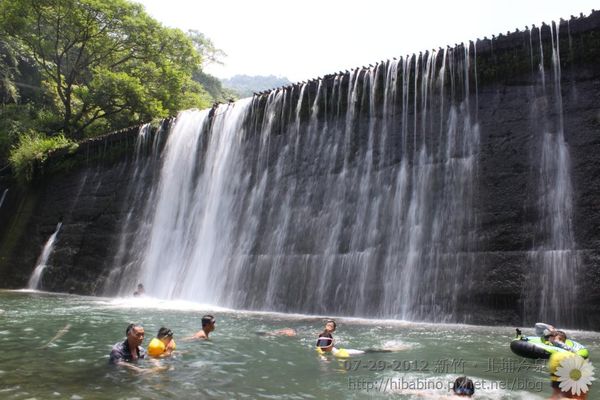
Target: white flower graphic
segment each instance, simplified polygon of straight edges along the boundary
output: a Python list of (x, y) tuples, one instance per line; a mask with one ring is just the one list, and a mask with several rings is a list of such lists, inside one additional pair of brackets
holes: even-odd
[(594, 367), (589, 361), (584, 359), (580, 356), (575, 354), (561, 361), (557, 369), (556, 374), (560, 383), (559, 386), (562, 391), (565, 392), (569, 391), (573, 394), (579, 395), (582, 393), (586, 393), (595, 378), (593, 377), (594, 373)]

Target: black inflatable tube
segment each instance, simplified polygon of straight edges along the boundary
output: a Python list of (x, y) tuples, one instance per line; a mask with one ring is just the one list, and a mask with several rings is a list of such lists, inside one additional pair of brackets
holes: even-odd
[(527, 341), (523, 340), (513, 340), (510, 344), (511, 351), (517, 355), (528, 358), (539, 359), (547, 359), (550, 357), (551, 353)]

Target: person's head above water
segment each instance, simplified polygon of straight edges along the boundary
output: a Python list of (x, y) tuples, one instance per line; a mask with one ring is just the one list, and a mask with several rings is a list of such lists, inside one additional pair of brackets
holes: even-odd
[(470, 397), (474, 394), (475, 390), (473, 381), (465, 376), (457, 378), (454, 383), (453, 387), (453, 391), (455, 395), (460, 396)]
[(555, 340), (558, 340), (564, 343), (567, 339), (567, 336), (565, 332), (560, 330), (556, 330), (555, 332), (554, 330), (554, 335)]
[(316, 346), (323, 351), (327, 352), (333, 349), (334, 340), (332, 334), (336, 329), (336, 322), (333, 320), (327, 320), (325, 324), (324, 330), (319, 336), (316, 343)]
[(330, 319), (331, 320), (327, 320), (325, 324), (325, 331), (331, 333), (335, 331), (337, 326), (336, 322), (334, 320)]
[(158, 332), (157, 334), (157, 338), (162, 341), (166, 343), (170, 342), (172, 339), (174, 334), (172, 330), (168, 328), (164, 327), (161, 327)]
[(130, 346), (130, 347), (134, 347), (140, 346), (144, 339), (144, 328), (140, 325), (132, 323), (126, 328), (126, 332), (127, 340)]
[(544, 340), (554, 343), (559, 342), (564, 344), (567, 339), (567, 336), (565, 332), (560, 330), (553, 330), (548, 332), (544, 331)]
[(189, 338), (185, 338), (182, 340), (193, 339), (200, 339), (204, 340), (208, 339), (210, 333), (215, 330), (215, 325), (216, 321), (213, 315), (205, 314), (201, 319), (202, 329), (195, 334)]
[(132, 294), (135, 296), (140, 296), (145, 294), (145, 290), (143, 284), (141, 283), (140, 282), (137, 286), (137, 290)]
[(212, 332), (215, 328), (215, 324), (216, 320), (215, 320), (214, 316), (210, 315), (207, 314), (202, 317), (201, 321), (203, 330), (208, 330)]
[(109, 358), (109, 363), (115, 365), (124, 365), (130, 362), (134, 362), (141, 358), (145, 358), (146, 355), (144, 349), (140, 347), (144, 339), (144, 328), (140, 325), (132, 323), (127, 326), (125, 331), (126, 337), (125, 341), (120, 341), (115, 344), (112, 349)]

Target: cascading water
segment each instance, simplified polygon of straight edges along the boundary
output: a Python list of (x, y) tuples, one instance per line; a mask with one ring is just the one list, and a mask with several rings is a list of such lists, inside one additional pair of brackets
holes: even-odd
[(2, 196), (0, 198), (0, 206), (1, 208), (3, 204), (7, 193), (8, 191), (8, 189), (5, 189), (3, 192)]
[(244, 308), (437, 320), (454, 320), (460, 292), (473, 265), (470, 259), (476, 225), (473, 202), (480, 131), (470, 99), (473, 76), (471, 61), (473, 54), (469, 48), (459, 47), (408, 57), (308, 84), (272, 91), (267, 97), (248, 99), (207, 111), (184, 111), (177, 117), (166, 139), (160, 170), (144, 203), (132, 204), (130, 215), (143, 215), (133, 235), (124, 235), (107, 290), (117, 287), (120, 294), (130, 294), (140, 281), (151, 296), (178, 298)]
[(27, 289), (38, 289), (39, 284), (41, 280), (43, 273), (47, 265), (48, 260), (53, 250), (56, 239), (62, 225), (62, 222), (59, 222), (56, 227), (56, 229), (46, 242), (40, 255), (36, 263), (36, 266), (28, 282)]
[(538, 319), (566, 325), (573, 324), (573, 313), (568, 311), (575, 306), (577, 293), (576, 276), (578, 261), (572, 225), (573, 206), (572, 202), (571, 165), (568, 145), (565, 139), (563, 105), (561, 85), (561, 73), (558, 25), (550, 25), (551, 49), (552, 81), (547, 80), (544, 71), (543, 47), (540, 43), (540, 78), (542, 83), (537, 100), (534, 104), (533, 115), (535, 123), (539, 125), (542, 142), (539, 166), (539, 195), (538, 208), (541, 214), (539, 241), (531, 253), (531, 257), (536, 277), (532, 281), (540, 280), (539, 286), (529, 294), (537, 298), (529, 301), (536, 305)]
[(132, 243), (137, 235), (145, 238), (150, 227), (143, 223), (150, 220), (147, 216), (141, 218), (141, 224), (138, 220), (139, 216), (132, 214), (137, 209), (143, 209), (145, 204), (149, 204), (147, 208), (148, 212), (152, 212), (155, 197), (154, 178), (158, 173), (160, 154), (164, 143), (165, 127), (161, 126), (155, 134), (151, 136), (152, 124), (144, 124), (139, 131), (135, 146), (132, 176), (133, 185), (128, 186), (125, 203), (127, 208), (125, 220), (121, 223), (120, 239), (113, 263), (123, 268), (113, 269), (104, 283), (105, 291), (111, 293), (129, 273), (131, 268), (135, 268), (136, 261), (143, 255), (130, 251)]

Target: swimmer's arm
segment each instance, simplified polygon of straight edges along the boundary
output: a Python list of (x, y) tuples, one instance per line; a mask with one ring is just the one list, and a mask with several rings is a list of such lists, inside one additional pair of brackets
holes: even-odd
[(171, 341), (166, 347), (164, 352), (157, 357), (157, 358), (161, 358), (170, 357), (172, 354), (174, 350), (173, 347), (173, 342)]
[(204, 340), (208, 340), (208, 339), (202, 330), (191, 336), (181, 339), (181, 341)]
[(565, 350), (576, 353), (575, 352), (577, 351), (574, 348), (564, 343), (561, 342), (560, 341), (558, 346)]
[(155, 367), (160, 367), (161, 365), (158, 359), (150, 358), (149, 360), (154, 366)]
[[(177, 355), (185, 354), (187, 352), (183, 351), (170, 349), (169, 348), (166, 352), (155, 357), (156, 358), (162, 359), (163, 358), (174, 357)], [(184, 341), (182, 338), (181, 341)]]
[(124, 367), (132, 371), (140, 373), (144, 373), (145, 371), (144, 369), (132, 364), (122, 360), (118, 360), (120, 361), (116, 361), (114, 364), (120, 367)]
[(191, 336), (180, 339), (177, 341), (188, 342), (198, 340), (208, 340), (207, 338), (199, 337), (195, 336)]
[(551, 343), (553, 346), (561, 348), (568, 351), (575, 352), (577, 351), (572, 348), (572, 347), (562, 342), (558, 341), (551, 341)]
[(126, 368), (132, 371), (139, 373), (145, 374), (159, 372), (164, 371), (170, 368), (167, 366), (162, 366), (157, 363), (159, 362), (155, 360), (152, 362), (156, 365), (151, 368), (143, 368), (124, 361), (120, 359), (115, 365)]

